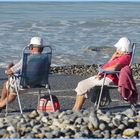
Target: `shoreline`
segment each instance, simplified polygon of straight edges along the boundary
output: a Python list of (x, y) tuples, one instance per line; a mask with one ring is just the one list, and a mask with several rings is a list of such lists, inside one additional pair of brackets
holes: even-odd
[[(79, 64), (75, 65), (71, 65), (57, 66), (51, 66), (50, 70), (51, 74), (60, 74), (73, 75), (88, 76), (92, 76), (98, 73), (97, 68), (101, 65), (99, 64), (82, 64), (78, 65)], [(134, 78), (135, 79), (140, 79), (140, 63), (135, 63), (137, 64), (134, 64), (131, 66)], [(5, 68), (0, 68), (0, 77), (5, 77), (5, 73), (4, 75)]]
[[(92, 76), (96, 74), (97, 74), (98, 70), (97, 72), (97, 68), (101, 65), (97, 64), (85, 65), (87, 64), (83, 65), (77, 65), (61, 66), (55, 66), (51, 67), (51, 72), (54, 73), (63, 74), (74, 75), (72, 74), (83, 76)], [(135, 63), (137, 64), (134, 64), (131, 66), (134, 78), (135, 79), (140, 79), (140, 63)]]

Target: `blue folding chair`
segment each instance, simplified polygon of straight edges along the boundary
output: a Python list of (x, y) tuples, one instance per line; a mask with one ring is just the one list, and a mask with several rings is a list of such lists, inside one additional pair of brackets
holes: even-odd
[[(95, 106), (97, 110), (99, 109), (102, 97), (104, 86), (107, 73), (108, 74), (116, 74), (119, 79), (119, 72), (121, 71), (111, 71), (103, 70), (100, 66), (97, 70), (104, 75), (103, 79), (103, 83), (102, 83), (100, 91), (99, 96), (95, 103)], [(133, 63), (133, 61), (135, 53), (136, 43), (133, 43), (132, 45), (132, 49), (131, 60), (129, 65), (130, 67)], [(118, 88), (118, 86), (116, 85), (111, 85), (107, 86), (107, 88)], [(133, 104), (132, 107), (133, 108), (134, 108)]]
[[(50, 96), (50, 98), (52, 106), (53, 112), (54, 110), (54, 109), (52, 97), (50, 90), (50, 88), (49, 81), (48, 81), (50, 69), (52, 54), (52, 48), (49, 46), (44, 46), (43, 51), (41, 54), (30, 54), (29, 51), (29, 46), (28, 46), (23, 49), (22, 58), (22, 69), (19, 74), (15, 74), (14, 73), (13, 78), (15, 81), (15, 88), (17, 96), (20, 112), (22, 115), (23, 113), (23, 112), (19, 95), (21, 90), (23, 93), (24, 89), (26, 91), (30, 89), (30, 90), (34, 90), (39, 91), (38, 94), (38, 106), (39, 104), (40, 97), (41, 95), (41, 91), (43, 90), (47, 90)], [(8, 107), (8, 103), (7, 101), (6, 110), (6, 115), (7, 113)]]

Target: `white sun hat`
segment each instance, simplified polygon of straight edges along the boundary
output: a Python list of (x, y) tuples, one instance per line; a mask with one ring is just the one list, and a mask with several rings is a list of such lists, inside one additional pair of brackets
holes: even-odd
[(43, 47), (43, 39), (39, 37), (32, 37), (30, 41), (29, 47), (30, 45), (34, 45), (38, 47)]
[(114, 45), (117, 49), (118, 50), (122, 51), (123, 52), (128, 53), (132, 52), (131, 42), (127, 37), (124, 37), (120, 38), (118, 42)]

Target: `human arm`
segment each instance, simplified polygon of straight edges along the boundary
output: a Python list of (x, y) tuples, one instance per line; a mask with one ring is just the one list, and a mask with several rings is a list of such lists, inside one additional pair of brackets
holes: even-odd
[(109, 71), (119, 71), (122, 67), (121, 63), (117, 62), (119, 63), (114, 64), (114, 65), (104, 68), (104, 70)]
[(131, 56), (131, 54), (121, 54), (120, 56), (115, 58), (115, 59), (109, 61), (100, 68), (99, 71), (100, 73), (104, 73), (101, 71), (113, 71), (111, 72), (116, 71), (120, 71), (122, 67), (123, 68), (125, 66), (130, 64)]
[(108, 62), (109, 62), (123, 55), (124, 55), (124, 53), (120, 51), (116, 51), (112, 56)]
[(109, 72), (113, 73), (112, 72), (120, 71), (122, 67), (124, 64), (123, 63), (127, 60), (125, 59), (124, 61), (124, 55), (125, 57), (124, 53), (117, 51), (112, 55), (112, 56), (110, 60), (108, 62), (98, 69), (99, 73), (98, 72), (99, 77), (98, 75), (99, 78), (101, 76), (102, 78), (101, 73), (111, 73)]
[(99, 71), (96, 77), (96, 78), (100, 80), (101, 79), (103, 78), (103, 74), (114, 74), (118, 73), (121, 69), (122, 67), (121, 63), (116, 63), (116, 64), (109, 66), (105, 68), (103, 68), (99, 67), (98, 70)]
[(112, 55), (111, 59), (107, 62), (107, 66), (106, 63), (102, 68), (107, 71), (117, 71), (121, 70), (121, 69), (127, 60), (125, 53), (121, 51), (117, 51)]
[(7, 70), (6, 68), (5, 73), (8, 75), (12, 75), (13, 73), (11, 69), (12, 66), (13, 68), (14, 64), (15, 63), (11, 63), (7, 66)]
[(98, 73), (96, 77), (96, 78), (101, 79), (102, 77), (103, 72), (104, 73), (108, 73), (108, 74), (112, 73), (112, 75), (115, 71), (115, 74), (118, 70), (119, 72), (121, 68), (122, 67), (120, 63), (116, 63), (116, 64), (109, 66), (105, 68), (103, 68), (99, 67), (98, 69)]
[(14, 66), (13, 62), (10, 67), (10, 64), (5, 72), (6, 74), (11, 76), (12, 75), (20, 70), (21, 70), (22, 64), (22, 60), (21, 60), (16, 64)]

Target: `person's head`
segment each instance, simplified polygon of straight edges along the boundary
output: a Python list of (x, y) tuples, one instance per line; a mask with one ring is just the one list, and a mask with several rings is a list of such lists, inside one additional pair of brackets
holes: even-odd
[(32, 37), (29, 44), (30, 53), (40, 52), (40, 54), (43, 50), (43, 46), (44, 48), (43, 43), (43, 39), (39, 37)]
[(131, 42), (127, 37), (124, 37), (120, 38), (116, 44), (114, 46), (116, 47), (117, 51), (121, 52), (125, 54), (127, 53), (131, 53), (132, 51), (132, 47)]

